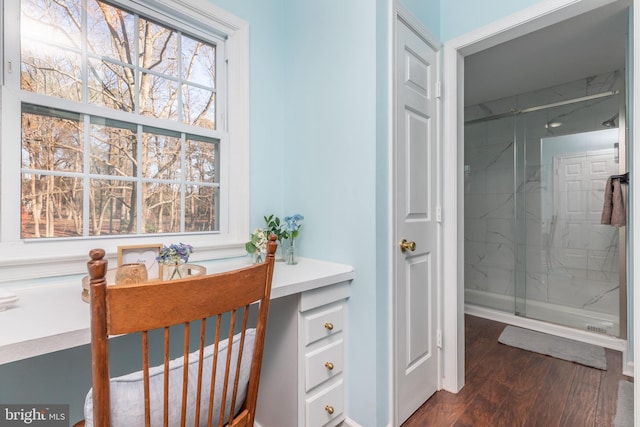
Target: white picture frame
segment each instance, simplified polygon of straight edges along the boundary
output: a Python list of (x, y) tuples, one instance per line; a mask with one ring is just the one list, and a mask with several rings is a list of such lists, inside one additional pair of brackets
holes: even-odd
[(162, 246), (162, 244), (148, 244), (146, 245), (118, 246), (118, 259), (117, 263), (118, 267), (124, 264), (133, 263), (142, 263), (146, 265), (148, 280), (160, 280), (160, 267), (157, 258), (159, 257)]

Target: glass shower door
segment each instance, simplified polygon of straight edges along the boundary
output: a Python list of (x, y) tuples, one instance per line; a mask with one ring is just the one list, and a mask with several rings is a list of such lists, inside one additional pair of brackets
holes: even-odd
[(617, 228), (600, 223), (607, 177), (620, 173), (618, 150), (618, 128), (584, 131), (589, 129), (575, 112), (586, 112), (594, 106), (584, 104), (559, 107), (523, 114), (520, 118), (518, 141), (516, 145), (516, 175), (515, 210), (517, 237), (516, 266), (516, 313), (523, 316), (572, 327), (618, 336), (620, 331), (619, 233)]
[(515, 116), (510, 115), (496, 119), (484, 120), (465, 124), (465, 168), (464, 173), (465, 197), (464, 201), (465, 225), (465, 302), (471, 304), (510, 313), (514, 312), (515, 231), (514, 222), (514, 184)]

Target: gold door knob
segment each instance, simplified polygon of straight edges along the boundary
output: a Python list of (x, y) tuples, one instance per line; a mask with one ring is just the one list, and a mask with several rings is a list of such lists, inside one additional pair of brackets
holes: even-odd
[(334, 364), (331, 362), (327, 362), (326, 361), (325, 366), (328, 370), (333, 370), (334, 368)]
[(324, 326), (327, 330), (331, 330), (335, 327), (334, 326), (332, 323), (328, 322), (324, 324)]
[(410, 242), (405, 239), (402, 239), (401, 243), (400, 241), (400, 247), (403, 253), (404, 252), (408, 250), (411, 251), (415, 251), (416, 247), (416, 243), (412, 241)]
[(330, 414), (330, 415), (334, 413), (334, 408), (332, 406), (328, 405), (326, 405), (324, 409)]

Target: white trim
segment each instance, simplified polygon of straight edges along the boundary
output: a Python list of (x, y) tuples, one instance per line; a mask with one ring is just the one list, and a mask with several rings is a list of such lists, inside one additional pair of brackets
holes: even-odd
[(623, 375), (634, 377), (635, 372), (634, 367), (634, 362), (632, 361), (626, 361), (626, 363), (623, 363)]
[[(444, 284), (464, 284), (464, 252), (463, 190), (462, 185), (464, 181), (462, 176), (463, 144), (462, 126), (462, 122), (458, 123), (457, 117), (462, 117), (463, 102), (459, 82), (464, 80), (463, 62), (459, 53), (446, 43), (444, 49), (444, 102), (443, 125), (443, 170), (450, 171), (443, 183), (443, 280)], [(464, 287), (445, 285), (443, 289), (443, 359), (453, 363), (445, 363), (443, 389), (456, 393), (464, 386), (464, 322), (463, 295)], [(454, 74), (448, 70), (454, 70)]]
[[(640, 253), (636, 253), (635, 242), (640, 242), (640, 206), (637, 202), (640, 198), (640, 185), (633, 181), (629, 187), (632, 217), (629, 229), (628, 247), (630, 255), (628, 259), (632, 259), (629, 280), (629, 287), (633, 289), (633, 303), (629, 314), (633, 314), (633, 336), (628, 339), (633, 341), (633, 359), (638, 358), (640, 354), (640, 300), (640, 286), (634, 286), (640, 282), (640, 264), (638, 260)], [(640, 147), (634, 146), (640, 132), (640, 129), (636, 129), (636, 124), (640, 123), (636, 118), (640, 110), (640, 48), (636, 36), (640, 30), (640, 0), (633, 0), (633, 34), (629, 37), (633, 44), (633, 48), (631, 61), (632, 67), (632, 82), (627, 87), (631, 86), (632, 90), (630, 103), (632, 104), (630, 126), (632, 134), (628, 141), (631, 149), (631, 163), (633, 170), (637, 171), (636, 167), (640, 167)], [(640, 409), (640, 387), (638, 382), (634, 382), (634, 425), (640, 424)], [(634, 378), (638, 377), (633, 363)]]
[(351, 427), (363, 427), (355, 421), (351, 419), (348, 417), (347, 416), (340, 426)]
[[(394, 184), (393, 173), (395, 160), (393, 143), (395, 132), (395, 102), (394, 98), (395, 90), (395, 63), (394, 52), (396, 16), (394, 12), (394, 5), (398, 2), (395, 0), (387, 0), (388, 29), (387, 40), (387, 101), (388, 124), (387, 141), (387, 171), (388, 175), (387, 184), (387, 216), (389, 223), (387, 229), (387, 242), (392, 246), (395, 230), (394, 222), (395, 212), (393, 201)], [(389, 267), (387, 273), (387, 300), (389, 305), (387, 312), (388, 338), (388, 358), (387, 362), (388, 372), (387, 383), (390, 389), (387, 394), (388, 418), (389, 427), (391, 427), (395, 416), (395, 394), (392, 388), (395, 380), (394, 371), (395, 361), (394, 356), (395, 350), (393, 330), (394, 324), (394, 317), (395, 291), (393, 286), (395, 273), (393, 266), (394, 261), (393, 248), (387, 251), (387, 262)]]
[[(464, 267), (463, 263), (464, 243), (462, 168), (464, 135), (463, 130), (464, 56), (479, 52), (507, 41), (579, 15), (599, 7), (617, 2), (617, 0), (548, 0), (533, 5), (512, 15), (449, 41), (445, 43), (444, 100), (445, 104), (444, 123), (444, 170), (456, 170), (456, 174), (448, 174), (443, 186), (444, 196), (444, 274), (445, 292), (444, 296), (445, 320), (444, 329), (445, 361), (456, 361), (445, 365), (445, 379), (444, 388), (451, 391), (458, 391), (464, 380), (464, 325), (463, 321), (464, 303)], [(636, 25), (640, 25), (640, 0), (634, 0), (634, 13)], [(634, 86), (634, 111), (640, 111), (638, 88)], [(640, 307), (640, 292), (635, 292), (634, 307)], [(635, 230), (634, 239), (630, 239), (630, 246), (640, 238), (640, 234)], [(636, 407), (640, 407), (640, 393), (635, 393)], [(635, 331), (640, 330), (640, 320), (635, 316)], [(640, 82), (638, 74), (640, 67), (636, 66), (634, 80)], [(640, 354), (640, 344), (634, 340), (636, 354)], [(640, 154), (634, 149), (634, 160), (640, 161)], [(634, 219), (640, 219), (640, 209), (634, 211)], [(635, 283), (632, 276), (630, 283)]]

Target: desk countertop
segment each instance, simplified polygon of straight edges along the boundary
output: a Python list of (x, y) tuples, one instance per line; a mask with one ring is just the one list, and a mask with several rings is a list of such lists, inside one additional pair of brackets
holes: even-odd
[[(39, 355), (90, 343), (89, 305), (81, 300), (81, 280), (75, 282), (29, 287), (9, 288), (20, 297), (16, 304), (0, 312), (0, 364), (11, 362)], [(355, 276), (352, 266), (309, 259), (300, 258), (298, 265), (286, 265), (276, 262), (272, 290), (272, 299), (278, 298), (350, 280)], [(207, 265), (207, 272), (212, 273), (240, 267), (248, 263), (244, 258), (232, 261)]]

